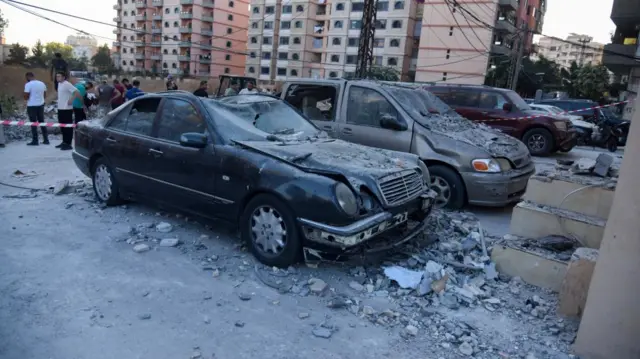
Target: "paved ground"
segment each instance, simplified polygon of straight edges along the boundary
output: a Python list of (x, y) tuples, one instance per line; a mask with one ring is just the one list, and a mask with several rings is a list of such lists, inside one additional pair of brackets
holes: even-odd
[[(253, 258), (241, 249), (232, 229), (216, 223), (201, 224), (180, 216), (157, 213), (157, 209), (137, 204), (114, 208), (102, 208), (89, 196), (42, 193), (30, 197), (27, 191), (0, 185), (0, 226), (3, 238), (0, 257), (0, 359), (199, 358), (276, 358), (467, 358), (458, 349), (451, 325), (465, 321), (464, 328), (474, 328), (475, 347), (485, 350), (475, 358), (498, 358), (499, 352), (506, 353), (502, 358), (524, 358), (528, 352), (544, 353), (526, 358), (565, 358), (566, 344), (560, 345), (545, 332), (551, 323), (563, 323), (552, 316), (544, 316), (544, 321), (529, 317), (519, 310), (490, 312), (481, 306), (437, 314), (426, 309), (418, 322), (406, 321), (400, 326), (378, 325), (351, 313), (327, 308), (327, 298), (279, 293), (256, 278)], [(31, 148), (18, 141), (0, 150), (0, 182), (35, 188), (46, 188), (61, 180), (86, 180), (70, 159), (70, 153), (43, 146)], [(311, 277), (322, 277), (336, 292), (349, 290), (350, 270), (331, 266), (312, 269), (299, 266), (288, 277), (303, 284)], [(151, 251), (136, 254), (125, 240), (148, 235), (156, 238), (177, 237), (185, 244), (175, 249), (155, 246)], [(484, 228), (496, 233), (506, 232), (510, 210), (474, 210), (482, 219)], [(366, 296), (360, 300), (377, 311), (396, 310), (402, 306), (402, 298)], [(407, 340), (399, 334), (407, 323), (423, 328), (414, 339)], [(172, 234), (158, 234), (149, 224), (165, 221), (175, 226)], [(317, 337), (311, 333), (321, 327), (333, 333), (330, 339)], [(512, 288), (511, 293), (519, 296), (517, 308), (525, 306), (526, 295)], [(248, 295), (250, 300), (239, 299)]]

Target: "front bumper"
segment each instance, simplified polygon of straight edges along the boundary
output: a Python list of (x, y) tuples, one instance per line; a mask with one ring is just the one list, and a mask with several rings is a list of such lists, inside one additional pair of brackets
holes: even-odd
[(88, 177), (92, 177), (91, 176), (89, 165), (90, 161), (89, 158), (80, 154), (74, 150), (72, 153), (72, 157), (76, 165), (80, 171)]
[(298, 218), (305, 240), (305, 247), (317, 249), (322, 252), (336, 253), (358, 251), (372, 242), (378, 237), (392, 229), (404, 226), (410, 219), (420, 223), (401, 236), (394, 237), (390, 244), (382, 248), (369, 248), (366, 252), (375, 252), (397, 246), (414, 238), (423, 231), (426, 226), (426, 220), (431, 211), (436, 195), (434, 191), (430, 191), (403, 205), (365, 218), (346, 226), (333, 226), (302, 218)]
[(502, 173), (491, 173), (463, 172), (461, 175), (465, 184), (469, 203), (475, 205), (497, 207), (503, 206), (520, 201), (526, 190), (529, 178), (535, 173), (535, 166), (532, 161), (530, 164), (523, 168)]
[(557, 148), (567, 151), (571, 149), (577, 145), (577, 132), (575, 128), (573, 128), (565, 132), (560, 132), (560, 134), (556, 140), (556, 144)]

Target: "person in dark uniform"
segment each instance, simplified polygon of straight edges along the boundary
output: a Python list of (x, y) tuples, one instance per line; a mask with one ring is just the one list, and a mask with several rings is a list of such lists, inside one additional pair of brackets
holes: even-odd
[(204, 80), (200, 82), (200, 87), (196, 90), (194, 91), (194, 95), (199, 97), (203, 97), (208, 98), (209, 96), (207, 91), (208, 83), (208, 82)]
[(58, 82), (56, 76), (57, 73), (64, 73), (68, 77), (68, 65), (66, 61), (62, 57), (61, 53), (55, 53), (54, 58), (51, 63), (51, 70), (50, 68), (51, 77), (54, 83), (55, 91), (58, 92)]

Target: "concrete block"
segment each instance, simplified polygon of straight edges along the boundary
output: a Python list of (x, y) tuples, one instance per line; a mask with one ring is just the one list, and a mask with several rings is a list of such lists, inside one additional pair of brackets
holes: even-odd
[(569, 181), (568, 179), (552, 179), (545, 177), (534, 176), (530, 178), (525, 195), (525, 200), (546, 206), (556, 207), (583, 214), (607, 219), (613, 202), (614, 190), (598, 186), (587, 187), (583, 184)]
[(575, 251), (568, 265), (565, 277), (562, 284), (559, 295), (559, 303), (558, 314), (571, 317), (580, 317), (585, 307), (591, 279), (598, 256), (598, 250), (586, 248), (580, 248)]
[(541, 207), (526, 201), (515, 206), (512, 215), (510, 226), (510, 233), (517, 236), (528, 238), (539, 238), (552, 235), (558, 235), (576, 239), (585, 247), (598, 249), (601, 243), (606, 223), (604, 219), (585, 215), (571, 211), (563, 210), (551, 207)]
[(506, 274), (510, 276), (517, 276), (527, 283), (540, 287), (549, 289), (558, 292), (560, 289), (564, 280), (567, 267), (567, 263), (553, 259), (547, 258), (540, 254), (520, 249), (499, 245), (493, 247), (491, 255), (492, 261), (496, 263), (496, 268), (498, 272)]

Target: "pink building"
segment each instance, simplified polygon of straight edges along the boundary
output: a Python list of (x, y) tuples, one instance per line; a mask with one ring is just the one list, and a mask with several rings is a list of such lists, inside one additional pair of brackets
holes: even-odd
[(118, 15), (114, 20), (121, 28), (114, 31), (118, 36), (118, 41), (114, 43), (120, 59), (118, 64), (126, 71), (148, 73), (160, 73), (210, 78), (216, 78), (222, 74), (244, 75), (248, 19), (248, 3), (241, 0), (222, 0), (218, 2), (210, 0), (120, 0), (113, 8), (118, 11)]

